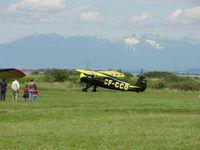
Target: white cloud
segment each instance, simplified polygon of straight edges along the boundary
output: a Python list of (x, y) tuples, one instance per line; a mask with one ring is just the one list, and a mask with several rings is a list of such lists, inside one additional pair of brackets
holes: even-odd
[(22, 1), (11, 5), (8, 9), (9, 14), (10, 13), (14, 13), (20, 11), (53, 11), (51, 10), (56, 11), (61, 10), (65, 8), (66, 6), (63, 0), (22, 0)]
[(173, 11), (169, 17), (169, 19), (174, 20), (178, 18), (178, 16), (180, 16), (183, 11), (182, 9), (175, 9), (177, 10)]
[(152, 17), (150, 13), (146, 12), (143, 13), (139, 16), (135, 16), (130, 19), (131, 22), (134, 23), (142, 23), (147, 21), (151, 19)]
[(133, 37), (129, 37), (125, 39), (124, 38), (124, 42), (129, 46), (132, 46), (137, 45), (140, 41), (137, 39)]
[(181, 9), (177, 9), (171, 13), (170, 16), (167, 17), (167, 18), (170, 22), (174, 22), (175, 24), (175, 22), (182, 23), (186, 23), (190, 21), (188, 20), (187, 20), (181, 17), (183, 14), (183, 10)]
[(160, 45), (157, 41), (148, 39), (147, 39), (144, 41), (157, 49), (161, 49), (164, 48), (164, 47)]
[(103, 20), (103, 18), (101, 14), (97, 11), (92, 11), (90, 12), (84, 12), (80, 14), (81, 20), (81, 21), (90, 22), (99, 22)]
[(173, 23), (192, 23), (198, 21), (200, 21), (200, 6), (198, 7), (193, 7), (185, 10), (179, 9), (174, 10), (167, 18), (167, 20), (168, 20)]
[(79, 13), (84, 12), (92, 9), (92, 5), (90, 4), (84, 4), (86, 5), (82, 5), (76, 8), (71, 10), (71, 13), (74, 14), (81, 14)]
[(47, 22), (63, 21), (76, 22), (80, 22), (94, 23), (99, 22), (103, 20), (103, 17), (100, 12), (95, 10), (91, 4), (87, 4), (79, 6), (75, 8), (71, 8), (67, 7), (63, 0), (21, 0), (20, 2), (12, 4), (5, 10), (1, 12), (2, 16), (4, 16), (5, 20), (9, 20), (12, 21), (14, 20), (18, 22), (32, 24), (30, 23)]
[(185, 9), (185, 13), (184, 11), (186, 17), (189, 19), (191, 19), (200, 20), (200, 6), (198, 7), (196, 7), (190, 8), (186, 10)]

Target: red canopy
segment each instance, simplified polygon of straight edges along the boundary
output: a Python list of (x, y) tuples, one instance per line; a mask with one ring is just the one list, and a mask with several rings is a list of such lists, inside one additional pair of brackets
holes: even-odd
[(25, 72), (24, 74), (21, 70), (14, 68), (3, 68), (1, 69), (0, 70), (0, 79), (4, 79), (15, 78), (21, 78), (25, 76)]

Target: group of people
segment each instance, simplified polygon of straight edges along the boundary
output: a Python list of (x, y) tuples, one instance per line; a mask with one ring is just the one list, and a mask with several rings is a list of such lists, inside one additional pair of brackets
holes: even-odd
[(23, 90), (24, 92), (23, 97), (24, 97), (26, 102), (31, 101), (37, 102), (38, 96), (38, 94), (39, 96), (38, 91), (35, 83), (32, 78), (29, 83), (30, 84), (26, 84)]
[[(24, 89), (23, 90), (23, 96), (26, 102), (33, 101), (33, 102), (37, 102), (38, 96), (38, 94), (39, 96), (38, 91), (35, 83), (32, 78), (29, 83), (25, 85)], [(17, 79), (12, 82), (11, 87), (13, 97), (13, 101), (16, 102), (18, 101), (19, 93), (20, 89), (20, 85)], [(5, 79), (3, 79), (1, 83), (0, 81), (0, 99), (1, 101), (5, 101), (6, 97), (7, 85), (7, 83)]]

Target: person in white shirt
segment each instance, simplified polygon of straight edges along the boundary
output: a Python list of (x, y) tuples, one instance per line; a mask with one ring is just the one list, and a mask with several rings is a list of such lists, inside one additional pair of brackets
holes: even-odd
[(12, 82), (11, 88), (13, 93), (13, 101), (16, 102), (17, 102), (19, 95), (19, 91), (20, 85), (18, 81), (17, 82), (17, 78), (16, 80)]

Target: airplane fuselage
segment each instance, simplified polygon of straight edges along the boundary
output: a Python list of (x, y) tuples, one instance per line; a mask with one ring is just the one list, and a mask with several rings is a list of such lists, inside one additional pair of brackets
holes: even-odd
[(146, 88), (146, 82), (145, 78), (141, 83), (140, 81), (140, 85), (135, 84), (133, 85), (126, 82), (122, 80), (111, 76), (112, 77), (106, 77), (100, 78), (93, 76), (86, 76), (81, 78), (81, 81), (86, 83), (91, 85), (88, 85), (88, 87), (93, 86), (97, 86), (105, 88), (118, 90), (125, 91), (132, 91), (141, 92), (145, 90)]

